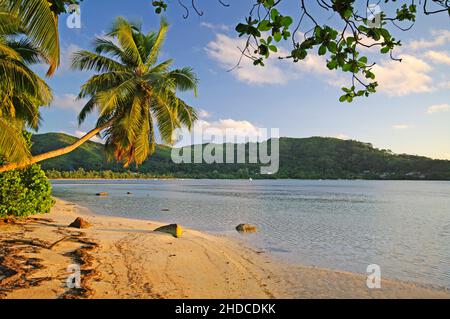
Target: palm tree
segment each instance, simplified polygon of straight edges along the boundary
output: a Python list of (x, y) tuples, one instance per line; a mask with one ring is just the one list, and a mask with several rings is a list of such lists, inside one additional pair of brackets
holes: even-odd
[[(166, 21), (162, 19), (159, 31), (144, 34), (138, 24), (131, 23), (123, 18), (117, 18), (107, 36), (95, 39), (95, 52), (81, 51), (74, 54), (72, 65), (74, 69), (96, 71), (97, 75), (92, 76), (82, 87), (78, 98), (87, 98), (88, 101), (79, 115), (79, 123), (83, 122), (88, 114), (95, 110), (99, 113), (96, 127), (74, 144), (61, 149), (34, 156), (26, 165), (69, 153), (94, 136), (104, 131), (106, 139), (106, 150), (126, 167), (132, 163), (141, 164), (155, 149), (155, 132), (156, 126), (163, 142), (172, 143), (172, 136), (175, 130), (183, 126), (190, 129), (197, 118), (195, 110), (177, 97), (177, 92), (193, 90), (196, 95), (198, 81), (191, 68), (169, 70), (173, 60), (168, 60), (158, 63), (158, 57), (168, 29)], [(13, 163), (0, 166), (0, 172), (24, 167), (24, 164)]]
[(37, 129), (40, 120), (39, 111), (40, 106), (47, 105), (51, 102), (52, 96), (50, 89), (44, 81), (29, 68), (30, 64), (45, 60), (41, 51), (29, 40), (23, 37), (15, 40), (14, 36), (23, 33), (23, 26), (18, 18), (5, 11), (0, 11), (0, 73), (2, 77), (0, 84), (0, 154), (4, 160), (22, 162), (30, 157), (28, 146), (22, 135), (22, 131), (25, 127)]

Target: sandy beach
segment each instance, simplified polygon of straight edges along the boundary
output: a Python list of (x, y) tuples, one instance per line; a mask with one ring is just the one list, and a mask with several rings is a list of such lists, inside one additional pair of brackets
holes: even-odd
[[(51, 214), (37, 216), (18, 222), (9, 221), (0, 224), (0, 298), (215, 298), (450, 298), (449, 290), (383, 279), (381, 289), (367, 289), (365, 275), (296, 265), (282, 264), (264, 253), (245, 246), (241, 242), (223, 237), (214, 236), (186, 228), (181, 238), (152, 231), (163, 224), (146, 221), (97, 215), (74, 204), (57, 199)], [(73, 264), (81, 265), (82, 289), (68, 289), (66, 283), (69, 273), (67, 267)], [(89, 229), (79, 229), (66, 227), (77, 217), (82, 217), (93, 225)]]

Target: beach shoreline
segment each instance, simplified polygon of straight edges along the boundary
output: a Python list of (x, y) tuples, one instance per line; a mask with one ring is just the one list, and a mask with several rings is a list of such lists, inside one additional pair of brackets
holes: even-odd
[[(366, 275), (341, 271), (298, 265), (283, 264), (265, 253), (254, 249), (237, 240), (208, 234), (186, 228), (181, 238), (175, 238), (169, 234), (152, 231), (164, 223), (143, 220), (99, 215), (75, 204), (57, 199), (56, 204), (49, 214), (31, 217), (23, 221), (0, 224), (0, 298), (19, 299), (92, 298), (96, 299), (111, 298), (213, 298), (253, 298), (257, 299), (278, 298), (450, 298), (448, 289), (392, 280), (382, 279), (382, 289), (368, 289), (366, 285)], [(81, 270), (81, 289), (68, 289), (66, 282), (74, 265), (79, 265)], [(78, 216), (86, 220), (93, 226), (86, 229), (67, 228)]]

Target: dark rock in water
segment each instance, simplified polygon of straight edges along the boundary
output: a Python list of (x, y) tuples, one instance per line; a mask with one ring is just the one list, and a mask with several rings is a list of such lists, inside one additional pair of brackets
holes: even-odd
[(100, 192), (95, 195), (97, 196), (106, 196), (110, 195), (106, 192)]
[(69, 227), (76, 228), (81, 228), (79, 229), (88, 228), (92, 225), (85, 220), (79, 217), (75, 219), (75, 221), (70, 224)]
[(256, 226), (249, 224), (241, 224), (237, 226), (236, 229), (238, 232), (249, 233), (254, 233), (258, 231), (258, 228)]
[(183, 232), (182, 227), (177, 224), (171, 224), (169, 225), (163, 226), (156, 229), (154, 231), (167, 233), (172, 235), (177, 238), (180, 238)]

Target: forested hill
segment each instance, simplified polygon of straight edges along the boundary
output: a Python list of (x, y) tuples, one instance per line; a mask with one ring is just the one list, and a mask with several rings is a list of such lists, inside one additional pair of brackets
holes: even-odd
[[(277, 174), (260, 176), (260, 164), (174, 164), (171, 159), (171, 148), (159, 145), (155, 154), (139, 167), (131, 167), (127, 170), (117, 163), (108, 161), (102, 143), (88, 142), (70, 154), (42, 162), (43, 167), (51, 178), (65, 177), (72, 178), (86, 178), (101, 177), (105, 178), (146, 177), (212, 178), (284, 178), (307, 179), (354, 179), (358, 178), (367, 179), (417, 179), (450, 180), (450, 161), (434, 160), (423, 157), (408, 155), (398, 155), (386, 150), (376, 149), (370, 144), (349, 140), (343, 140), (333, 138), (313, 137), (309, 138), (280, 138), (280, 168)], [(65, 146), (76, 141), (75, 137), (59, 133), (50, 133), (33, 136), (33, 155)]]

